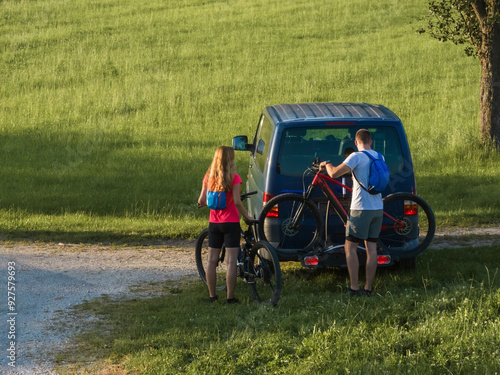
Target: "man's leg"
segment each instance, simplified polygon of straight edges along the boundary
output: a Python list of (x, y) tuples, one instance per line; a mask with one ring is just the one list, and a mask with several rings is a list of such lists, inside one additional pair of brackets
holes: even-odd
[(350, 279), (350, 284), (351, 290), (359, 290), (359, 262), (357, 252), (358, 243), (346, 240), (344, 248), (345, 248), (347, 266), (348, 268)]
[(376, 242), (365, 241), (366, 250), (367, 254), (366, 271), (366, 283), (364, 289), (372, 292), (374, 278), (376, 273), (378, 263), (377, 254), (377, 246)]
[(364, 289), (368, 291), (372, 291), (373, 287), (373, 283), (375, 276), (378, 264), (377, 249), (377, 242), (380, 232), (382, 224), (383, 218), (383, 210), (377, 210), (372, 213), (373, 217), (370, 224), (368, 236), (365, 242), (366, 249), (367, 253), (366, 274), (366, 283)]

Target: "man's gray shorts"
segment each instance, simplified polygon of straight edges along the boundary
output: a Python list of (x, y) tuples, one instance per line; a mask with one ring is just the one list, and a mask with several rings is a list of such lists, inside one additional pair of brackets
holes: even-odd
[(351, 210), (346, 227), (346, 236), (348, 240), (354, 238), (362, 240), (368, 240), (374, 242), (376, 242), (380, 234), (383, 218), (383, 210)]

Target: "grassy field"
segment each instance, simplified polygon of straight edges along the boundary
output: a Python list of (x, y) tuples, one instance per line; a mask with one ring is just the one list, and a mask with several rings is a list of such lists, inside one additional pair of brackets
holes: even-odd
[[(200, 280), (178, 286), (170, 284), (148, 286), (159, 296), (148, 299), (120, 301), (104, 298), (88, 302), (76, 308), (72, 319), (78, 321), (81, 316), (95, 315), (100, 318), (96, 326), (79, 334), (76, 349), (58, 355), (61, 374), (90, 374), (101, 373), (138, 374), (413, 374), (497, 374), (500, 367), (500, 353), (498, 342), (500, 335), (500, 283), (498, 250), (497, 246), (440, 250), (430, 250), (419, 260), (416, 271), (379, 270), (375, 285), (376, 295), (369, 297), (348, 297), (346, 293), (347, 272), (335, 270), (319, 271), (307, 270), (289, 264), (285, 265), (282, 299), (275, 308), (261, 306), (251, 300), (250, 292), (243, 282), (238, 282), (237, 295), (243, 302), (238, 305), (227, 305), (222, 297), (214, 304), (209, 304), (206, 288)], [(99, 363), (82, 369), (73, 362), (94, 360)]]
[[(386, 105), (401, 117), (406, 129), (416, 168), (418, 191), (434, 208), (439, 226), (499, 224), (500, 220), (500, 154), (478, 144), (479, 62), (465, 56), (460, 48), (441, 43), (415, 33), (427, 8), (425, 2), (414, 0), (402, 4), (394, 0), (361, 1), (291, 0), (268, 1), (134, 0), (0, 1), (0, 149), (2, 181), (0, 188), (0, 234), (3, 239), (27, 239), (57, 241), (98, 241), (131, 242), (178, 237), (193, 237), (206, 225), (207, 211), (194, 209), (201, 180), (216, 147), (241, 134), (252, 136), (263, 106), (291, 102), (334, 101), (368, 102)], [(238, 153), (238, 170), (245, 176), (247, 154)]]

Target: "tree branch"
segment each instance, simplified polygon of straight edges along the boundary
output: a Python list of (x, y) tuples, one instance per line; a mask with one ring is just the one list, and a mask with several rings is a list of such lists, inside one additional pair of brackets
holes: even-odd
[(482, 30), (486, 20), (488, 17), (487, 5), (484, 0), (476, 0), (471, 2), (472, 7), (476, 15), (480, 25), (481, 29)]
[[(478, 35), (474, 26), (474, 25), (477, 20), (479, 22), (477, 14), (474, 9), (472, 12), (469, 12), (462, 10), (459, 13), (463, 23), (465, 26), (466, 35), (467, 34), (472, 45), (478, 54), (480, 53), (482, 41), (480, 36)], [(470, 6), (473, 7), (471, 2)]]

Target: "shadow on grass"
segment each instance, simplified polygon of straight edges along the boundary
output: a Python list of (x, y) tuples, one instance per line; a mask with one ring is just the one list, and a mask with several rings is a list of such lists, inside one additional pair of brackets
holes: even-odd
[(140, 245), (144, 246), (153, 245), (161, 245), (171, 240), (190, 238), (192, 233), (187, 231), (180, 234), (178, 238), (165, 238), (159, 234), (155, 235), (150, 233), (117, 233), (106, 231), (68, 231), (22, 230), (11, 230), (7, 231), (0, 231), (0, 241), (17, 242), (51, 242), (74, 243), (102, 244), (105, 245), (109, 244), (120, 245)]
[[(201, 185), (201, 180), (211, 160), (216, 144), (208, 141), (201, 145), (189, 139), (181, 140), (166, 137), (136, 141), (131, 134), (117, 134), (97, 129), (85, 131), (50, 132), (3, 134), (0, 142), (1, 172), (5, 177), (0, 187), (0, 208), (20, 210), (29, 214), (54, 215), (63, 212), (80, 212), (90, 215), (111, 215), (119, 217), (146, 214), (153, 212), (160, 214), (169, 213), (177, 204), (184, 205), (194, 204)], [(189, 160), (190, 167), (187, 171), (182, 156)], [(197, 154), (192, 153), (193, 148), (197, 148)]]

